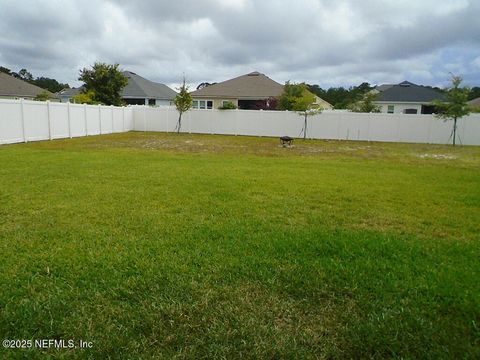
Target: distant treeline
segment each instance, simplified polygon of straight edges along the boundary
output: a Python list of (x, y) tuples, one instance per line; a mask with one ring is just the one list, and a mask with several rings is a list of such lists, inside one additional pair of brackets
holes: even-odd
[(32, 74), (28, 71), (26, 69), (22, 69), (18, 72), (14, 72), (7, 68), (0, 65), (0, 72), (2, 72), (12, 76), (16, 78), (27, 82), (54, 93), (58, 92), (66, 88), (71, 87), (67, 84), (63, 84), (54, 79), (46, 77), (38, 77), (34, 78)]

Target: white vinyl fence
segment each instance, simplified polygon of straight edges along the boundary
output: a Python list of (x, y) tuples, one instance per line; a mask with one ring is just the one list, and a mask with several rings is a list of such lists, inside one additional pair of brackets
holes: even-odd
[[(172, 132), (177, 128), (178, 112), (172, 107), (154, 107), (142, 106), (124, 107), (100, 106), (17, 100), (0, 100), (0, 144), (125, 132), (130, 130)], [(444, 122), (431, 115), (377, 114), (352, 113), (339, 111), (327, 111), (308, 118), (307, 138), (316, 139), (332, 139), (445, 144), (451, 143), (452, 121)], [(247, 135), (254, 136), (284, 136), (299, 137), (304, 123), (303, 117), (294, 112), (231, 110), (191, 110), (183, 115), (181, 132), (205, 134)], [(457, 142), (466, 145), (480, 145), (480, 113), (459, 120), (458, 125)]]
[[(353, 113), (341, 111), (326, 111), (320, 114), (308, 118), (307, 138), (314, 139), (329, 139), (419, 143), (445, 144), (452, 143), (453, 120), (445, 122), (432, 115), (382, 114)], [(191, 110), (183, 115), (181, 131), (189, 133), (243, 135), (276, 137), (287, 135), (293, 137), (300, 137), (304, 122), (304, 118), (295, 112), (273, 111), (221, 110)], [(174, 132), (177, 124), (178, 114), (174, 108), (156, 108), (140, 106), (133, 108), (134, 114), (134, 130), (141, 131), (151, 131)], [(466, 145), (480, 145), (480, 114), (474, 114), (458, 120), (457, 142)]]
[(100, 106), (50, 102), (45, 102), (18, 100), (0, 100), (0, 144), (75, 137), (123, 132), (133, 130), (133, 109), (129, 107)]

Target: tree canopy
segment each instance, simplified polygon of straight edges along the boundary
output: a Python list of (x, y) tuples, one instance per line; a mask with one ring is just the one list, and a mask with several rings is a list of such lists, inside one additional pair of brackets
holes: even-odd
[(93, 100), (108, 105), (120, 106), (124, 104), (123, 100), (121, 96), (121, 92), (128, 83), (127, 77), (118, 69), (119, 64), (109, 64), (96, 62), (90, 69), (85, 68), (80, 71), (80, 75), (78, 79), (85, 83), (85, 93), (93, 92)]
[(349, 105), (348, 109), (354, 112), (369, 113), (376, 113), (380, 112), (380, 107), (374, 103), (376, 100), (378, 96), (378, 94), (372, 91), (369, 91), (364, 94), (363, 95), (361, 99)]
[(280, 110), (299, 111), (305, 111), (313, 108), (315, 101), (315, 95), (309, 91), (307, 86), (305, 83), (291, 84), (288, 80), (285, 84), (283, 93), (281, 95), (278, 100), (278, 106)]
[(322, 89), (319, 85), (307, 85), (309, 90), (324, 100), (330, 103), (336, 109), (345, 109), (349, 108), (353, 104), (362, 100), (364, 96), (374, 88), (368, 82), (364, 82), (357, 86), (352, 86), (347, 89), (343, 87), (333, 87), (326, 90)]

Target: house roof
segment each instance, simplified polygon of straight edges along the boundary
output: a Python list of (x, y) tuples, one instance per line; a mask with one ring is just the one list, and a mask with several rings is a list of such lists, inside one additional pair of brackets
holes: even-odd
[(480, 107), (480, 97), (475, 99), (474, 99), (468, 102), (469, 105), (476, 107)]
[(4, 73), (0, 72), (0, 96), (18, 97), (21, 98), (23, 97), (28, 98), (34, 98), (38, 95), (45, 92), (54, 99), (55, 95), (49, 91), (32, 84), (26, 82)]
[[(123, 98), (150, 98), (170, 100), (174, 99), (177, 94), (174, 90), (163, 84), (150, 81), (130, 71), (124, 71), (123, 73), (128, 79), (128, 83), (123, 90), (121, 96)], [(65, 89), (58, 93), (60, 97), (72, 97), (81, 92), (85, 88), (82, 86), (78, 88)]]
[(83, 86), (76, 88), (72, 88), (64, 89), (57, 93), (58, 96), (63, 97), (72, 97), (78, 94), (83, 90)]
[(433, 89), (423, 86), (417, 85), (407, 81), (401, 83), (396, 85), (382, 85), (377, 87), (376, 89), (380, 94), (377, 101), (388, 102), (405, 102), (428, 103), (434, 100), (446, 100), (443, 94)]
[(128, 79), (128, 83), (122, 92), (122, 98), (150, 98), (171, 100), (175, 98), (177, 94), (174, 90), (163, 84), (150, 81), (132, 72), (128, 71), (124, 71), (123, 73)]
[(277, 97), (281, 95), (283, 91), (283, 85), (276, 82), (265, 75), (256, 71), (251, 73), (247, 74), (194, 91), (190, 94), (195, 98), (202, 98), (206, 97), (213, 98), (231, 98), (247, 100), (266, 99), (270, 97)]

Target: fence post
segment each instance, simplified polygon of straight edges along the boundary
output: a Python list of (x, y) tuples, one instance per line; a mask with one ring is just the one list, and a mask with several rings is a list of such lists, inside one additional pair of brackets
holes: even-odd
[(26, 134), (25, 122), (24, 107), (24, 99), (22, 98), (20, 102), (21, 108), (21, 115), (22, 133), (24, 142), (27, 143), (28, 141)]
[(88, 128), (87, 111), (87, 106), (88, 105), (84, 104), (84, 112), (85, 128), (86, 136), (88, 136)]
[(169, 123), (170, 111), (170, 107), (168, 107), (166, 113), (166, 130), (165, 130), (167, 134), (169, 131)]
[(68, 130), (69, 138), (72, 138), (71, 127), (71, 115), (70, 102), (67, 103), (68, 120)]
[(111, 125), (112, 129), (111, 133), (114, 133), (114, 109), (113, 105), (110, 106), (111, 114)]
[(102, 133), (102, 128), (101, 113), (101, 106), (99, 103), (98, 107), (99, 119), (99, 132), (101, 136)]
[(234, 136), (237, 136), (238, 134), (238, 112), (237, 110), (239, 109), (235, 109), (234, 124)]
[(48, 124), (48, 128), (49, 140), (52, 140), (52, 136), (51, 121), (51, 108), (50, 101), (47, 100), (47, 112)]
[(122, 109), (122, 132), (125, 132), (125, 106), (123, 106)]
[(147, 126), (146, 113), (147, 108), (144, 104), (143, 118), (144, 116), (144, 131), (146, 134), (147, 130)]

